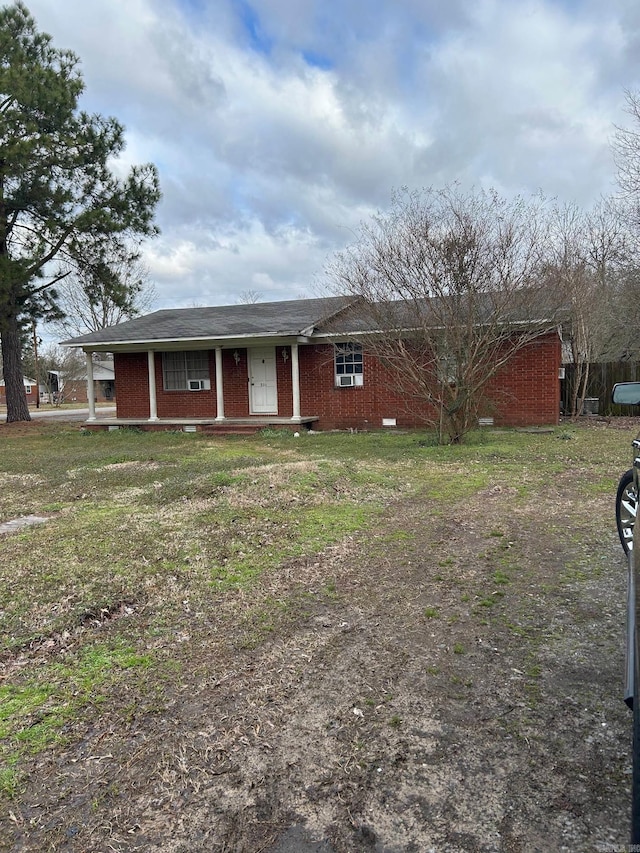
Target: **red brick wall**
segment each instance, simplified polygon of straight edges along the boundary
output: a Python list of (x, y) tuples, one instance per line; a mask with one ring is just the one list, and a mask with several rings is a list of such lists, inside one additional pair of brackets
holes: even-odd
[(215, 364), (215, 356), (214, 351), (209, 351), (209, 374), (211, 385), (211, 389), (193, 392), (186, 390), (164, 390), (162, 353), (156, 352), (154, 367), (155, 367), (157, 412), (159, 418), (166, 418), (177, 417), (181, 418), (212, 419), (216, 417)]
[[(301, 399), (301, 415), (319, 417), (314, 427), (320, 429), (369, 429), (382, 427), (382, 418), (395, 418), (398, 427), (408, 428), (423, 425), (419, 415), (411, 411), (411, 404), (399, 391), (380, 363), (365, 353), (363, 387), (335, 388), (333, 347), (329, 345), (306, 345), (299, 348)], [(491, 383), (489, 390), (492, 405), (485, 414), (494, 417), (496, 425), (522, 425), (555, 424), (559, 420), (560, 386), (557, 373), (561, 363), (560, 341), (556, 334), (550, 334), (539, 339), (518, 353)], [(149, 414), (148, 373), (146, 352), (115, 355), (117, 413), (120, 418), (147, 418)], [(211, 391), (163, 391), (162, 356), (157, 352), (155, 364), (158, 417), (163, 418), (214, 418), (216, 414), (215, 365), (214, 351), (209, 352)], [(223, 350), (224, 398), (225, 416), (229, 418), (248, 417), (249, 411), (247, 349)], [(276, 354), (279, 417), (292, 417), (291, 351), (289, 347), (277, 346)]]
[(538, 339), (514, 355), (507, 364), (496, 376), (488, 388), (488, 394), (495, 406), (495, 410), (487, 413), (494, 416), (496, 424), (519, 426), (557, 424), (559, 420), (561, 390), (558, 376), (561, 365), (561, 343), (558, 334), (550, 334)]
[(226, 417), (236, 418), (249, 416), (248, 379), (247, 350), (238, 348), (234, 350), (222, 350), (223, 374), (224, 410)]
[[(278, 410), (279, 416), (286, 417), (292, 417), (293, 413), (293, 388), (291, 366), (291, 348), (279, 346), (276, 349), (277, 380), (278, 398)], [(299, 347), (299, 354), (303, 348)]]
[[(85, 380), (69, 380), (65, 382), (64, 391), (64, 402), (88, 402), (87, 389), (87, 384)], [(95, 392), (94, 396), (95, 402), (104, 402), (115, 403), (115, 396), (106, 396), (104, 392), (104, 383), (98, 380), (94, 382), (94, 388)]]
[(64, 402), (88, 402), (87, 387), (86, 381), (79, 380), (79, 381), (69, 380), (65, 382), (64, 391)]
[(301, 414), (306, 415), (317, 415), (321, 420), (313, 427), (320, 429), (377, 428), (382, 426), (382, 417), (396, 417), (398, 426), (409, 426), (414, 424), (404, 413), (404, 406), (388, 376), (378, 361), (365, 353), (363, 361), (363, 385), (359, 387), (336, 388), (334, 374), (334, 350), (332, 344), (300, 347)]
[[(364, 382), (362, 387), (335, 388), (334, 384), (333, 365), (333, 348), (329, 346), (309, 346), (300, 348), (301, 396), (301, 410), (303, 415), (319, 415), (318, 429), (381, 428), (383, 418), (395, 418), (398, 427), (410, 428), (423, 425), (420, 415), (421, 405), (408, 399), (397, 391), (394, 380), (375, 359), (365, 353), (363, 366)], [(482, 414), (493, 417), (496, 425), (512, 426), (558, 424), (560, 401), (560, 384), (558, 373), (561, 362), (561, 347), (558, 335), (554, 333), (540, 338), (516, 354), (489, 385), (487, 394), (491, 403)]]
[[(31, 386), (31, 392), (25, 394), (28, 405), (35, 405), (37, 401), (37, 387), (35, 384)], [(4, 384), (0, 388), (0, 405), (6, 405), (6, 392)]]
[(114, 363), (116, 396), (117, 416), (125, 418), (149, 418), (149, 401), (147, 355), (144, 351), (143, 353), (114, 353)]

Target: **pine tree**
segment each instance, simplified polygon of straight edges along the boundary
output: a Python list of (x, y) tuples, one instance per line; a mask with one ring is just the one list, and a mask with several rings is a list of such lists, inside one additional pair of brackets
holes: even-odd
[(21, 355), (21, 328), (35, 317), (52, 317), (58, 312), (55, 284), (64, 273), (54, 269), (56, 260), (83, 270), (92, 265), (107, 268), (116, 247), (125, 247), (128, 240), (158, 233), (152, 220), (160, 195), (157, 172), (152, 163), (133, 167), (124, 180), (113, 175), (108, 163), (124, 149), (124, 128), (116, 119), (81, 111), (77, 105), (84, 88), (77, 55), (54, 47), (50, 36), (39, 32), (32, 16), (22, 1), (0, 8), (0, 339), (7, 400), (7, 422), (30, 419), (22, 380)]

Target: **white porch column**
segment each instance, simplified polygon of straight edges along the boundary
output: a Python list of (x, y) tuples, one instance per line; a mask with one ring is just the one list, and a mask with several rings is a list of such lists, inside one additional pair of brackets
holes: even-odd
[(155, 364), (154, 351), (149, 349), (148, 354), (148, 374), (149, 394), (150, 402), (149, 421), (158, 421), (157, 410), (157, 399), (155, 373)]
[(299, 422), (301, 417), (300, 408), (300, 388), (298, 343), (291, 344), (291, 360), (292, 382), (293, 412), (292, 421)]
[(89, 413), (88, 421), (96, 421), (95, 399), (95, 395), (92, 354), (86, 351), (85, 355), (87, 376), (87, 393)]
[(216, 404), (217, 412), (215, 420), (220, 421), (225, 420), (224, 407), (223, 376), (222, 351), (222, 347), (215, 347), (215, 371), (216, 393)]

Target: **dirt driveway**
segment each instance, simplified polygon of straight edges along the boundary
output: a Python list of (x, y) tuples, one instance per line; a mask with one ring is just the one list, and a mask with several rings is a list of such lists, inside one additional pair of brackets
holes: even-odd
[[(628, 842), (631, 717), (623, 702), (625, 582), (623, 557), (613, 529), (611, 492), (577, 498), (565, 472), (526, 502), (514, 502), (512, 485), (505, 479), (458, 503), (454, 512), (440, 515), (437, 502), (409, 500), (391, 506), (374, 535), (350, 539), (315, 560), (295, 562), (265, 578), (252, 594), (253, 623), (238, 622), (239, 600), (209, 623), (193, 613), (193, 632), (176, 638), (176, 655), (185, 661), (161, 695), (154, 691), (131, 707), (126, 729), (111, 718), (109, 708), (92, 709), (70, 734), (69, 747), (34, 761), (25, 795), (1, 817), (0, 849), (22, 851), (157, 851), (161, 853), (290, 851), (400, 853), (619, 851)], [(255, 603), (265, 603), (262, 621), (256, 622)]]

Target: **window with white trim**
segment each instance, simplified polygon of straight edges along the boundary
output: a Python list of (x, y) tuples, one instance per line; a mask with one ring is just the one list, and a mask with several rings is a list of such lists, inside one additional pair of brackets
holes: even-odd
[(210, 388), (209, 359), (207, 351), (179, 351), (175, 352), (166, 352), (162, 353), (163, 377), (163, 386), (165, 390), (204, 390)]
[(361, 345), (353, 342), (344, 342), (334, 344), (335, 376), (335, 386), (342, 387), (362, 386), (363, 382), (363, 353)]

